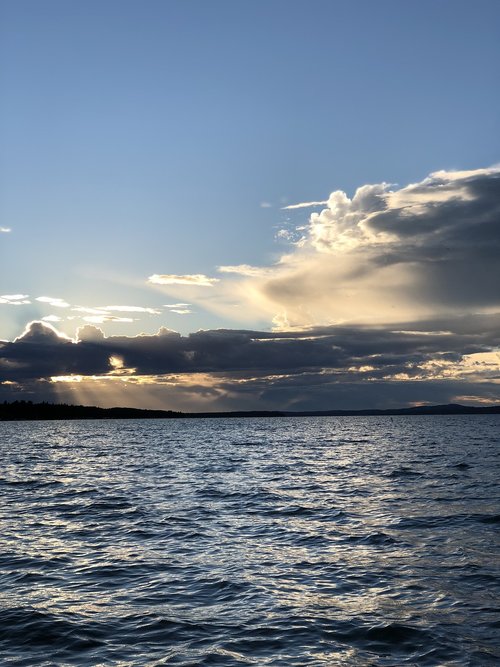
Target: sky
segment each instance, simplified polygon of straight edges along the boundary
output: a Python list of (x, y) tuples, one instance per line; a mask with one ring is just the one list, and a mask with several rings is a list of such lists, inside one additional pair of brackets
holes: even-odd
[(386, 408), (417, 404), (459, 402), (474, 405), (500, 404), (500, 40), (500, 4), (495, 0), (347, 1), (333, 0), (161, 0), (113, 0), (72, 3), (60, 0), (2, 0), (0, 12), (0, 400), (41, 400), (182, 410)]

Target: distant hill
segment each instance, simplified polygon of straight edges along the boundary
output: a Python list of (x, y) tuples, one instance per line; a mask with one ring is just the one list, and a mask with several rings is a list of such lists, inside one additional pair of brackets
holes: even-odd
[(500, 406), (479, 407), (465, 406), (456, 404), (421, 406), (405, 408), (380, 410), (373, 409), (355, 410), (298, 411), (245, 411), (188, 413), (159, 410), (151, 410), (115, 407), (111, 408), (102, 408), (94, 406), (42, 403), (33, 403), (29, 401), (15, 401), (13, 402), (0, 404), (0, 421), (35, 420), (113, 419), (157, 419), (180, 418), (223, 418), (246, 417), (286, 417), (309, 416), (369, 416), (434, 415), (500, 414)]

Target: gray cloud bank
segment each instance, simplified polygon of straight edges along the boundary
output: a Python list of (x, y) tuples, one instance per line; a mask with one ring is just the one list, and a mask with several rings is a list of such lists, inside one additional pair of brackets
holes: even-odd
[(323, 409), (341, 407), (388, 407), (409, 402), (444, 400), (468, 396), (480, 402), (499, 398), (500, 364), (493, 351), (500, 346), (500, 318), (499, 314), (469, 316), (423, 322), (416, 328), (401, 324), (390, 328), (367, 326), (329, 326), (298, 332), (261, 332), (241, 330), (222, 330), (202, 331), (184, 336), (163, 328), (155, 335), (105, 337), (99, 329), (89, 325), (81, 329), (77, 341), (63, 337), (50, 325), (34, 321), (16, 341), (0, 343), (0, 398), (12, 395), (37, 398), (65, 390), (71, 398), (70, 387), (87, 383), (101, 386), (105, 399), (106, 387), (127, 384), (133, 389), (136, 404), (141, 388), (148, 387), (149, 402), (156, 393), (155, 405), (180, 409), (292, 408)]

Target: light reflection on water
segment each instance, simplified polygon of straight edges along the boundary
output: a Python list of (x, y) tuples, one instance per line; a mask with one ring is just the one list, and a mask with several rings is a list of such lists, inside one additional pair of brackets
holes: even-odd
[(0, 509), (0, 663), (20, 665), (357, 665), (499, 665), (497, 600), (499, 592), (498, 416), (256, 419), (2, 423), (0, 491), (3, 499)]

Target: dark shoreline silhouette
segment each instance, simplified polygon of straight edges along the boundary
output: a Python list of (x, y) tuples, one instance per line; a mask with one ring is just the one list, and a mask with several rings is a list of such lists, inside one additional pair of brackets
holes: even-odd
[(158, 419), (181, 418), (224, 418), (247, 417), (289, 417), (312, 416), (387, 416), (410, 415), (459, 415), (482, 414), (500, 414), (500, 405), (484, 407), (475, 407), (456, 404), (420, 406), (395, 409), (330, 410), (318, 411), (239, 411), (217, 412), (200, 412), (194, 413), (117, 407), (109, 408), (102, 408), (94, 406), (71, 405), (67, 404), (35, 403), (28, 401), (16, 401), (0, 404), (0, 421), (61, 420), (90, 419)]

